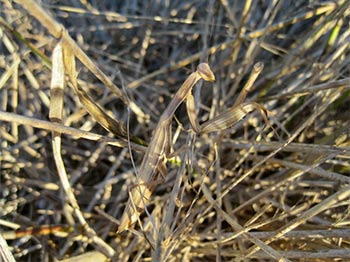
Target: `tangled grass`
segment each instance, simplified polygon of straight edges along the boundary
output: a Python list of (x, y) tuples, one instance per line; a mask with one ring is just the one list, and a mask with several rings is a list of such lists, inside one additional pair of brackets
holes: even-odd
[[(350, 197), (350, 129), (349, 26), (350, 4), (349, 0), (329, 1), (213, 1), (72, 1), (66, 1), (0, 0), (0, 195), (0, 255), (4, 261), (114, 261), (350, 261), (349, 201)], [(116, 232), (130, 189), (136, 182), (135, 176), (152, 133), (172, 96), (200, 61), (207, 61), (216, 75), (216, 83), (200, 83), (193, 91), (201, 123), (211, 119), (233, 105), (256, 63), (264, 62), (264, 69), (247, 95), (247, 100), (257, 102), (269, 110), (269, 125), (263, 121), (260, 114), (253, 113), (228, 130), (197, 136), (189, 131), (189, 121), (183, 105), (176, 112), (172, 127), (172, 143), (177, 154), (167, 165), (167, 179), (155, 188), (148, 207), (132, 230), (118, 234)], [(53, 63), (54, 55), (62, 46), (67, 60)]]

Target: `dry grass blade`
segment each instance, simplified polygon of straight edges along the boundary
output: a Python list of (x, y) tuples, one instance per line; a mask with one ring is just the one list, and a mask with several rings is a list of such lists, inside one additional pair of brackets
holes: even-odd
[(204, 194), (204, 195), (210, 204), (214, 206), (214, 207), (221, 216), (232, 226), (235, 231), (239, 231), (244, 232), (243, 234), (248, 240), (253, 242), (257, 246), (263, 250), (264, 250), (266, 254), (279, 261), (283, 261), (286, 262), (291, 260), (287, 259), (280, 254), (275, 250), (262, 241), (256, 238), (249, 233), (245, 232), (244, 228), (240, 225), (232, 218), (231, 219), (230, 215), (223, 211), (220, 207), (215, 201), (210, 194), (210, 191), (204, 184), (202, 189)]
[(52, 60), (52, 72), (50, 92), (51, 101), (50, 102), (50, 108), (49, 117), (52, 122), (56, 122), (61, 123), (63, 115), (63, 101), (65, 82), (65, 71), (64, 67), (65, 67), (63, 59), (63, 52), (62, 43), (58, 43), (53, 51)]
[[(100, 80), (118, 97), (127, 105), (127, 100), (120, 89), (116, 86), (113, 83), (91, 60), (81, 49), (71, 37), (67, 33), (63, 26), (55, 21), (42, 7), (32, 0), (16, 0), (20, 4), (37, 19), (40, 21), (42, 25), (46, 27), (52, 35), (56, 38), (63, 38), (63, 39), (69, 47), (71, 52)], [(144, 115), (138, 106), (132, 102), (129, 107), (142, 119), (147, 119), (148, 117)]]
[[(291, 221), (287, 224), (280, 228), (276, 235), (272, 237), (265, 241), (266, 244), (269, 244), (274, 241), (278, 239), (286, 233), (292, 230), (302, 224), (307, 220), (313, 217), (323, 211), (332, 207), (346, 199), (348, 199), (350, 195), (350, 187), (348, 186), (343, 188), (336, 193), (330, 196), (321, 202), (302, 214), (302, 216), (295, 219)], [(259, 247), (255, 247), (248, 250), (247, 258), (249, 257), (259, 250)]]
[(62, 54), (63, 58), (64, 66), (67, 70), (68, 75), (71, 83), (82, 104), (84, 105), (86, 109), (94, 118), (98, 122), (106, 129), (114, 134), (118, 137), (127, 138), (127, 133), (123, 124), (109, 116), (98, 104), (94, 102), (92, 98), (78, 85), (76, 67), (75, 58), (73, 53), (71, 52), (70, 47), (65, 41), (62, 41), (63, 45), (63, 50)]
[(11, 252), (5, 240), (0, 233), (0, 253), (1, 261), (8, 262), (14, 262), (16, 261)]
[(102, 254), (98, 252), (94, 251), (90, 252), (87, 252), (78, 256), (72, 257), (67, 259), (59, 260), (59, 262), (82, 262), (87, 261), (102, 262), (106, 261), (108, 258)]
[[(110, 138), (102, 135), (70, 127), (65, 126), (61, 124), (51, 122), (42, 120), (35, 118), (25, 117), (21, 115), (5, 112), (0, 111), (0, 120), (7, 122), (16, 123), (22, 125), (30, 126), (36, 128), (55, 132), (68, 135), (74, 137), (72, 138), (78, 139), (82, 138), (93, 141), (97, 141), (110, 144), (119, 147), (125, 147), (129, 144), (127, 142), (122, 140)], [(145, 151), (143, 147), (137, 144), (131, 143), (132, 148), (138, 151)]]
[[(58, 174), (66, 197), (67, 205), (68, 203), (72, 206), (72, 211), (85, 231), (87, 235), (91, 240), (97, 249), (109, 257), (113, 257), (115, 253), (113, 249), (97, 235), (95, 231), (90, 227), (84, 217), (72, 188), (70, 184), (62, 156), (61, 143), (61, 134), (57, 132), (52, 132), (52, 142), (53, 154)], [(65, 85), (65, 72), (64, 68), (67, 63), (63, 63), (70, 57), (64, 59), (64, 55), (62, 43), (60, 41), (55, 48), (53, 53), (51, 85), (51, 98), (52, 96), (50, 111), (50, 120), (56, 122), (62, 122), (63, 112), (63, 93)], [(75, 76), (74, 71), (75, 70), (74, 66), (69, 66), (70, 71), (69, 75), (71, 78)], [(76, 80), (71, 81), (76, 83)]]

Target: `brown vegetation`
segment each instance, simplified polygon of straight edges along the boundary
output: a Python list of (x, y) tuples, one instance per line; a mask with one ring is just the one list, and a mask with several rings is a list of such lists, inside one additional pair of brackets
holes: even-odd
[[(0, 0), (0, 256), (5, 261), (90, 261), (180, 261), (350, 261), (350, 184), (350, 73), (350, 32), (349, 27), (350, 1), (213, 1), (74, 1)], [(203, 127), (212, 128), (209, 134), (197, 134), (192, 130), (185, 106), (179, 106), (170, 125), (173, 132), (166, 133), (174, 151), (166, 166), (161, 166), (165, 180), (157, 184), (145, 212), (140, 213), (135, 224), (127, 231), (116, 233), (131, 189), (137, 185), (136, 174), (143, 172), (141, 162), (162, 114), (181, 85), (200, 62), (207, 62), (215, 75), (215, 83), (200, 81), (193, 90), (195, 113)], [(219, 119), (227, 120), (239, 111), (231, 110), (244, 101), (263, 112), (243, 112), (244, 120), (218, 128)], [(258, 62), (263, 62), (264, 68), (258, 77), (251, 73)]]

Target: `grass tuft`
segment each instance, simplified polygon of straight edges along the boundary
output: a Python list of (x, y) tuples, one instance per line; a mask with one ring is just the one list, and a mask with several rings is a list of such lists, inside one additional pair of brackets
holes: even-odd
[[(350, 32), (349, 28), (350, 2), (345, 0), (333, 1), (85, 1), (65, 1), (0, 0), (0, 261), (88, 261), (104, 261), (108, 258), (117, 261), (350, 261), (350, 164)], [(150, 204), (131, 229), (120, 234), (116, 233), (130, 190), (136, 183), (136, 173), (161, 115), (182, 83), (201, 62), (207, 62), (215, 75), (215, 82), (200, 82), (193, 90), (193, 104), (201, 127), (214, 128), (212, 123), (218, 124), (218, 115), (224, 112), (226, 120), (238, 113), (237, 119), (256, 109), (237, 124), (209, 134), (196, 135), (189, 131), (190, 123), (183, 105), (175, 111), (171, 137), (174, 159), (166, 165), (166, 180), (157, 186), (149, 200)], [(244, 101), (241, 112), (232, 110)], [(202, 75), (209, 80), (213, 75)]]

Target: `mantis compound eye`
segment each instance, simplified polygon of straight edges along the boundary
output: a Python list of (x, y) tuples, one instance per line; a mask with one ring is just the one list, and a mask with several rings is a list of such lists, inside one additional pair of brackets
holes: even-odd
[(209, 81), (211, 82), (215, 81), (215, 76), (214, 74), (207, 63), (202, 63), (198, 65), (197, 70), (197, 71), (200, 75), (205, 81)]

